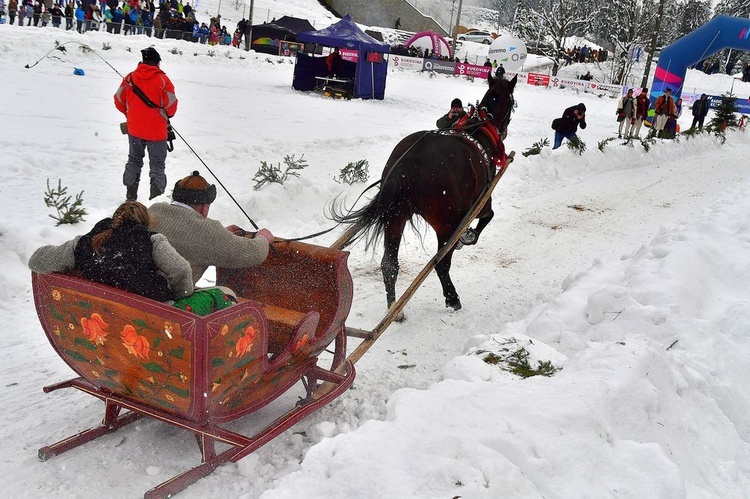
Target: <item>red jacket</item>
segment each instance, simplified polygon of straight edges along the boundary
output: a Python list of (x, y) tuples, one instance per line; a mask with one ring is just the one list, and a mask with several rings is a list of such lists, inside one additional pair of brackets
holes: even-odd
[[(168, 119), (175, 115), (178, 103), (173, 84), (164, 72), (157, 66), (143, 63), (139, 63), (136, 70), (126, 76), (114, 96), (115, 107), (126, 115), (128, 132), (132, 136), (151, 141), (162, 141), (167, 139), (167, 131)], [(136, 86), (158, 107), (154, 108), (148, 106), (134, 91), (129, 82), (132, 82)]]

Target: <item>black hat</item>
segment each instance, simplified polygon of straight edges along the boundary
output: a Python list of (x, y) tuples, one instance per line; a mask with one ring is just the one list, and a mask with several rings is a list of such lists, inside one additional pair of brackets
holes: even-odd
[(586, 109), (586, 105), (585, 107), (584, 103), (579, 103), (576, 107), (580, 112), (585, 113)]
[(198, 171), (193, 171), (192, 175), (184, 178), (176, 183), (172, 195), (172, 200), (189, 205), (199, 205), (210, 204), (216, 199), (216, 185), (209, 185), (207, 181), (201, 176)]
[(456, 98), (452, 100), (451, 104), (451, 108), (459, 107), (463, 107), (462, 102), (460, 99)]
[(148, 47), (148, 48), (141, 50), (143, 62), (153, 62), (158, 63), (162, 60), (156, 49), (152, 47)]

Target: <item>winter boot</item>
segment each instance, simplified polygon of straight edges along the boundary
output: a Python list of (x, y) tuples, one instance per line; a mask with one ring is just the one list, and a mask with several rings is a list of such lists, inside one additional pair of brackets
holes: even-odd
[(151, 182), (150, 187), (150, 193), (149, 200), (151, 200), (160, 195), (163, 194), (164, 190), (162, 189), (153, 182)]
[(126, 195), (126, 201), (136, 201), (137, 199), (137, 195), (139, 183), (135, 183), (135, 184), (128, 186), (125, 187), (127, 188)]

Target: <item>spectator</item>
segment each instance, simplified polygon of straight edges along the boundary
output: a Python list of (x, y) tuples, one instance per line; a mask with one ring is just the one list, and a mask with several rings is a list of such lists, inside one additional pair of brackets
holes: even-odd
[(61, 24), (64, 14), (59, 4), (55, 4), (50, 11), (52, 24), (54, 28), (59, 28)]
[(234, 225), (224, 228), (220, 222), (207, 217), (211, 203), (216, 199), (216, 186), (210, 184), (195, 170), (191, 175), (184, 178), (176, 183), (172, 195), (172, 203), (155, 203), (149, 208), (152, 229), (166, 236), (172, 246), (190, 263), (194, 282), (198, 281), (209, 266), (214, 265), (229, 268), (240, 268), (261, 264), (267, 257), (270, 243), (275, 239), (269, 230), (263, 229), (256, 233), (253, 238), (247, 238), (244, 230)]
[(29, 259), (30, 270), (41, 273), (80, 271), (82, 277), (103, 284), (115, 287), (159, 301), (166, 301), (190, 295), (193, 291), (193, 281), (189, 263), (170, 245), (165, 236), (149, 230), (149, 213), (145, 206), (136, 202), (126, 202), (118, 207), (113, 216), (98, 222), (90, 232), (57, 246), (44, 246), (36, 250)]
[(85, 33), (85, 12), (80, 4), (79, 4), (75, 11), (76, 26), (76, 30), (80, 33)]
[(129, 144), (129, 153), (122, 182), (126, 187), (128, 200), (136, 201), (143, 160), (148, 149), (150, 172), (150, 199), (162, 194), (165, 190), (167, 183), (165, 172), (165, 163), (167, 155), (167, 143), (169, 120), (176, 112), (178, 103), (172, 82), (160, 68), (160, 55), (152, 46), (141, 51), (143, 62), (139, 63), (136, 69), (124, 78), (114, 97), (115, 107), (126, 115)]
[(671, 115), (669, 117), (665, 126), (663, 134), (663, 138), (674, 139), (677, 133), (679, 133), (679, 127), (677, 123), (677, 119), (681, 116), (682, 108), (682, 100), (680, 97), (675, 103), (675, 112)]
[(618, 131), (618, 138), (623, 138), (623, 127), (624, 129), (624, 137), (629, 139), (631, 130), (635, 123), (637, 111), (637, 104), (633, 95), (633, 90), (628, 88), (626, 95), (621, 98), (618, 103), (616, 113), (619, 124)]
[(492, 67), (492, 63), (489, 58), (490, 57), (486, 57), (486, 59), (483, 65), (486, 67)]
[(593, 77), (590, 72), (591, 71), (586, 71), (588, 72), (584, 75), (580, 77), (581, 80), (590, 81), (594, 78)]
[(66, 30), (72, 30), (73, 28), (74, 14), (74, 10), (72, 1), (69, 1), (66, 5), (64, 10), (64, 14), (66, 22)]
[(705, 93), (702, 93), (700, 99), (695, 102), (692, 107), (692, 113), (693, 119), (690, 130), (693, 130), (697, 123), (699, 130), (702, 130), (705, 118), (708, 112), (709, 108), (709, 102)]
[(331, 53), (327, 56), (325, 62), (328, 76), (342, 75), (342, 69), (343, 65), (342, 58), (339, 51), (339, 47), (335, 47)]
[(669, 118), (675, 114), (676, 110), (672, 94), (671, 88), (666, 88), (665, 93), (658, 97), (654, 105), (655, 113), (655, 122), (654, 127), (657, 137), (662, 138), (663, 136), (663, 131)]
[(636, 120), (634, 128), (631, 131), (631, 137), (639, 139), (640, 129), (644, 120), (647, 118), (650, 105), (650, 102), (648, 96), (648, 89), (643, 86), (641, 93), (636, 98)]
[(585, 121), (585, 115), (586, 107), (582, 102), (566, 109), (563, 113), (562, 117), (554, 121), (555, 127), (555, 135), (553, 149), (556, 149), (560, 147), (564, 138), (571, 140), (573, 137), (577, 137), (576, 132), (579, 125), (581, 129), (585, 129), (587, 125)]
[(457, 121), (466, 114), (463, 108), (462, 101), (456, 97), (451, 103), (451, 108), (448, 113), (437, 120), (436, 124), (437, 128), (443, 130), (452, 128)]
[(394, 28), (397, 30), (400, 29), (401, 25), (401, 21), (400, 18), (401, 17), (397, 18), (394, 24)]
[(11, 24), (12, 25), (15, 21), (16, 16), (18, 9), (18, 0), (9, 0), (8, 4), (8, 8), (9, 24)]
[(502, 63), (499, 63), (499, 64), (495, 71), (495, 77), (498, 79), (502, 79), (504, 76), (506, 71)]

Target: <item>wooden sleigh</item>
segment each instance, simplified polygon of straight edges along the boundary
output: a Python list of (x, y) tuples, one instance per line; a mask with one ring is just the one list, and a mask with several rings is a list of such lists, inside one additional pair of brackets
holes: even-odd
[[(205, 476), (224, 463), (241, 459), (345, 391), (353, 383), (355, 372), (351, 361), (346, 360), (345, 322), (352, 303), (352, 280), (347, 265), (348, 252), (295, 242), (277, 242), (264, 265), (243, 269), (217, 269), (217, 284), (230, 287), (241, 297), (239, 304), (203, 317), (156, 301), (70, 275), (33, 273), (32, 282), (36, 309), (46, 335), (58, 354), (79, 377), (43, 388), (45, 392), (72, 387), (101, 399), (106, 404), (102, 424), (39, 450), (39, 459), (46, 460), (146, 416), (194, 432), (201, 452), (201, 464), (149, 490), (144, 497), (168, 497)], [(221, 425), (262, 408), (302, 381), (307, 397), (254, 435), (247, 436), (226, 429)], [(319, 365), (319, 355), (330, 346), (332, 357), (327, 367)], [(323, 382), (327, 389), (312, 396)]]

